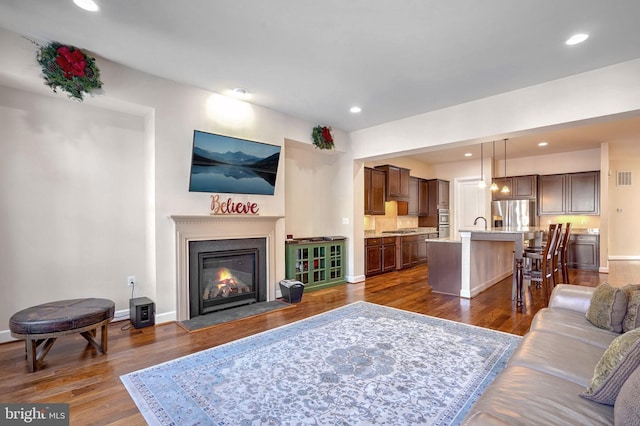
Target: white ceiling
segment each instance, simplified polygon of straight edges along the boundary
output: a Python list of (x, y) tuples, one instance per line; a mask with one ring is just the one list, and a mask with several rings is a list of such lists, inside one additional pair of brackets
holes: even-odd
[[(71, 0), (0, 0), (0, 26), (40, 41), (56, 41), (71, 44), (118, 63), (156, 75), (220, 93), (242, 86), (254, 94), (250, 102), (319, 124), (353, 131), (640, 57), (640, 1), (636, 0), (347, 0), (302, 1), (298, 0), (186, 0), (96, 0), (102, 10), (96, 14), (76, 8)], [(531, 141), (553, 136), (562, 139), (563, 149), (588, 149), (600, 143), (598, 132), (591, 128), (581, 133), (564, 131), (531, 137)], [(575, 32), (587, 32), (591, 36), (584, 44), (568, 47), (563, 42)], [(528, 138), (520, 136), (511, 141), (514, 156)], [(360, 115), (348, 112), (352, 105), (363, 107)], [(441, 161), (451, 161), (458, 151), (443, 156)], [(640, 127), (636, 122), (626, 124), (636, 132)]]

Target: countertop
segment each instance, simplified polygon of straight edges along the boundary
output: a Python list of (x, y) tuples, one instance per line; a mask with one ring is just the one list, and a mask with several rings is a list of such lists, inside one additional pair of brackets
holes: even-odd
[[(541, 231), (546, 232), (550, 228), (547, 226), (539, 226), (535, 227), (534, 226), (530, 227), (502, 227), (490, 228), (486, 230), (477, 228), (463, 229), (459, 231), (482, 232), (501, 232), (505, 233), (514, 232), (534, 232)], [(582, 235), (584, 234), (597, 235), (599, 234), (599, 228), (578, 228), (572, 227), (571, 234)]]
[(452, 237), (446, 237), (448, 238), (444, 238), (430, 239), (428, 238), (424, 240), (429, 243), (454, 243), (461, 244), (461, 239), (456, 239)]
[(376, 232), (374, 231), (365, 231), (365, 238), (377, 238), (388, 237), (405, 236), (420, 235), (434, 233), (438, 232), (437, 228), (433, 227), (419, 227), (419, 228), (397, 229), (399, 230), (391, 231)]
[[(541, 231), (545, 232), (548, 231), (548, 226), (540, 226), (536, 227), (505, 227), (491, 228), (486, 230), (477, 228), (465, 229), (461, 229), (460, 232), (467, 231), (465, 232), (496, 234), (505, 234), (523, 232), (532, 232)], [(571, 233), (573, 235), (599, 235), (599, 228), (572, 228)], [(451, 237), (450, 238), (434, 239), (426, 239), (427, 242), (460, 243), (462, 239)]]
[(285, 240), (285, 244), (306, 244), (321, 243), (325, 243), (331, 241), (346, 240), (346, 237), (342, 236), (325, 236), (323, 237), (315, 237), (301, 238), (289, 239)]

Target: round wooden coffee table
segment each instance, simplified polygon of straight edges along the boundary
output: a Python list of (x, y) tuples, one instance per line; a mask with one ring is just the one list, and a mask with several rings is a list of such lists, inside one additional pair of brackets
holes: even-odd
[[(29, 373), (35, 371), (51, 348), (57, 337), (68, 334), (79, 333), (101, 353), (106, 353), (108, 345), (108, 323), (113, 319), (115, 306), (114, 302), (108, 299), (92, 298), (85, 298), (50, 302), (25, 309), (13, 315), (10, 319), (9, 326), (11, 334), (14, 338), (25, 340), (28, 366)], [(97, 328), (101, 328), (101, 339), (99, 344), (95, 339)]]

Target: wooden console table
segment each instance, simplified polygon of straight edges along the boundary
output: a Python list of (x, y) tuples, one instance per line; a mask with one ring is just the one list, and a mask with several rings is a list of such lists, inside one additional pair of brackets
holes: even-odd
[[(108, 323), (113, 319), (115, 306), (114, 302), (108, 299), (86, 298), (50, 302), (25, 309), (13, 315), (10, 319), (9, 327), (13, 337), (25, 340), (28, 368), (28, 372), (34, 372), (43, 361), (57, 337), (68, 334), (79, 333), (101, 353), (106, 353), (108, 346)], [(99, 344), (95, 339), (97, 328), (101, 328), (101, 339)]]

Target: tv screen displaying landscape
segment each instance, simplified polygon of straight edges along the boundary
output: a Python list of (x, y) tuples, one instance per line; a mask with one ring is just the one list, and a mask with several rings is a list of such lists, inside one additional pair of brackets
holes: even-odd
[(194, 130), (193, 145), (189, 191), (196, 192), (250, 194), (270, 195), (274, 194), (281, 147), (274, 145), (252, 141)]

